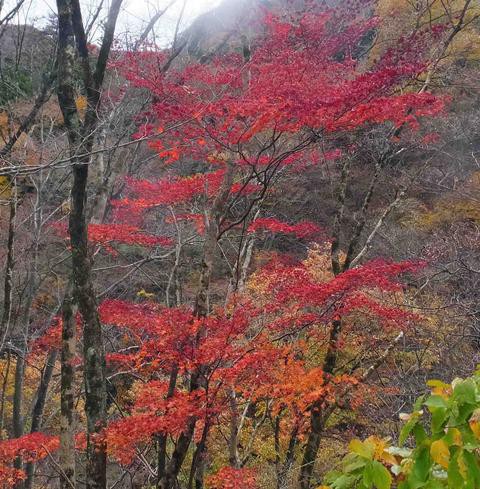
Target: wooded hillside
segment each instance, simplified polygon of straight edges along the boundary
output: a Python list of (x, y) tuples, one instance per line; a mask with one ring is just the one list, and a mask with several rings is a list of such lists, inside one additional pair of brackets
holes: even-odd
[(0, 488), (174, 489), (403, 489), (480, 488), (480, 136), (480, 4), (478, 0), (225, 0), (197, 18), (190, 18), (188, 0), (163, 1), (145, 8), (144, 17), (133, 16), (125, 0), (56, 0), (55, 11), (40, 15), (40, 0), (0, 1), (0, 258), (3, 266), (0, 287)]

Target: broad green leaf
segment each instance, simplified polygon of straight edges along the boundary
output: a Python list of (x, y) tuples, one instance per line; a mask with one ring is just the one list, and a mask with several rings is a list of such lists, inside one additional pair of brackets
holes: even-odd
[(443, 482), (436, 480), (433, 479), (429, 481), (423, 486), (423, 489), (445, 489), (445, 486)]
[(444, 431), (444, 426), (449, 417), (449, 413), (447, 409), (441, 408), (436, 408), (431, 411), (432, 413), (432, 433), (439, 433)]
[(472, 404), (472, 405), (476, 403), (476, 385), (473, 379), (467, 379), (456, 383), (453, 392), (453, 397), (457, 402), (461, 403)]
[(342, 474), (344, 475), (341, 475), (332, 482), (329, 484), (331, 485), (333, 489), (349, 489), (353, 487), (353, 485), (358, 478), (358, 477)]
[[(351, 471), (350, 485), (338, 489), (391, 489), (392, 485), (397, 489), (480, 489), (480, 378), (474, 377), (465, 380), (455, 379), (450, 386), (440, 381), (433, 381), (429, 383), (434, 393), (427, 398), (423, 397), (418, 399), (411, 414), (399, 416), (404, 423), (398, 442), (403, 445), (408, 437), (413, 435), (414, 449), (391, 446), (385, 440), (372, 436), (363, 442), (356, 440), (351, 443), (352, 453), (345, 458), (344, 467)], [(423, 417), (422, 405), (428, 408), (431, 417)], [(391, 479), (394, 474), (395, 482)], [(386, 469), (391, 466), (391, 470)]]
[(392, 478), (390, 473), (381, 463), (377, 461), (372, 461), (372, 478), (374, 486), (378, 489), (390, 489), (392, 482)]
[(362, 481), (365, 487), (370, 488), (372, 488), (371, 487), (373, 483), (373, 468), (372, 461), (371, 461), (366, 464), (363, 474), (363, 478)]
[(355, 457), (350, 460), (349, 462), (344, 464), (344, 472), (349, 473), (353, 472), (364, 467), (367, 462), (365, 458), (361, 457), (360, 457), (355, 454)]
[(444, 398), (441, 397), (437, 395), (433, 395), (429, 397), (428, 397), (426, 401), (425, 400), (425, 405), (430, 408), (430, 410), (437, 408), (443, 409), (447, 409), (448, 405)]
[[(417, 483), (425, 483), (428, 479), (429, 473), (431, 468), (432, 462), (429, 451), (428, 447), (423, 447), (416, 453), (415, 460), (410, 477), (411, 481)], [(415, 488), (422, 486), (415, 484)]]
[(419, 446), (428, 438), (426, 432), (424, 428), (421, 424), (417, 423), (412, 429), (416, 444)]
[(459, 488), (457, 489), (463, 488), (464, 484), (464, 479), (461, 474), (458, 462), (458, 458), (459, 452), (457, 452), (451, 457), (450, 462), (448, 468), (448, 487), (452, 488)]
[(413, 406), (413, 411), (416, 412), (420, 411), (426, 396), (424, 395), (423, 395), (416, 399), (416, 400)]
[(468, 470), (468, 479), (474, 481), (474, 487), (480, 487), (480, 470), (478, 458), (473, 454), (464, 450), (463, 454), (463, 458)]

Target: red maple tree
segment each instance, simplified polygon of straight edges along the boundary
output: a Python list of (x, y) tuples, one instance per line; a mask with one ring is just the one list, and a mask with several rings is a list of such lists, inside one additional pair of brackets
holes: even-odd
[[(109, 367), (114, 374), (139, 378), (134, 399), (123, 405), (123, 417), (111, 421), (105, 434), (110, 454), (126, 465), (140, 454), (139, 449), (156, 439), (158, 446), (157, 478), (162, 489), (170, 488), (185, 466), (189, 448), (194, 446), (189, 474), (189, 488), (194, 480), (203, 481), (209, 441), (228, 422), (232, 431), (227, 449), (229, 465), (210, 479), (211, 488), (255, 488), (254, 472), (242, 469), (252, 453), (239, 454), (240, 410), (260, 409), (279, 424), (275, 436), (297, 440), (308, 433), (310, 409), (327, 409), (363, 381), (355, 372), (327, 373), (322, 366), (323, 358), (359, 344), (382, 345), (393, 327), (396, 333), (417, 319), (396, 305), (385, 305), (384, 297), (402, 290), (397, 277), (417, 270), (421, 264), (374, 261), (321, 281), (315, 278), (304, 262), (278, 258), (256, 272), (255, 281), (262, 283), (262, 291), (234, 290), (225, 306), (207, 304), (216, 246), (227, 233), (244, 238), (264, 232), (280, 233), (305, 240), (327, 240), (318, 224), (306, 222), (288, 223), (263, 210), (262, 203), (275, 190), (278, 180), (324, 160), (340, 157), (338, 138), (374, 125), (387, 124), (392, 129), (409, 126), (406, 137), (414, 137), (421, 118), (441, 113), (444, 102), (431, 94), (400, 91), (426, 67), (421, 47), (430, 34), (416, 34), (368, 66), (361, 53), (362, 40), (377, 25), (378, 19), (365, 16), (365, 1), (360, 9), (342, 7), (326, 10), (312, 5), (305, 11), (275, 16), (267, 13), (251, 46), (232, 45), (226, 54), (213, 54), (208, 61), (181, 62), (166, 72), (157, 68), (168, 61), (167, 53), (151, 51), (124, 53), (114, 65), (133, 86), (148, 90), (154, 101), (135, 137), (144, 138), (165, 164), (161, 179), (127, 179), (124, 196), (113, 203), (116, 223), (89, 226), (90, 241), (112, 252), (112, 242), (152, 247), (176, 247), (173, 228), (178, 221), (194, 222), (188, 232), (203, 239), (200, 276), (193, 306), (167, 307), (157, 303), (108, 300), (100, 305), (101, 321), (122, 333), (122, 348), (108, 353)], [(332, 342), (331, 327), (340, 317), (346, 325), (341, 337)], [(144, 229), (150, 220), (161, 221), (165, 235), (160, 236)], [(358, 330), (358, 323), (366, 324), (369, 320), (377, 337)], [(167, 462), (167, 439), (175, 440)], [(196, 162), (197, 172), (187, 171)], [(317, 361), (307, 358), (312, 351)]]

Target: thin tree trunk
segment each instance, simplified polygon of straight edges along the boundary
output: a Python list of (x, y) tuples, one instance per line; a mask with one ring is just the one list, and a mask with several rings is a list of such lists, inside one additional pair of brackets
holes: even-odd
[[(233, 163), (228, 163), (225, 175), (209, 214), (206, 228), (201, 265), (200, 278), (195, 301), (193, 313), (196, 318), (205, 318), (209, 312), (208, 296), (211, 278), (219, 236), (220, 225), (233, 181), (235, 168)], [(184, 461), (191, 443), (197, 422), (197, 417), (192, 417), (188, 422), (185, 431), (179, 436), (177, 443), (163, 477), (159, 478), (157, 488), (162, 489), (175, 489), (177, 477)], [(199, 380), (202, 375), (201, 365), (196, 371), (192, 372), (190, 383), (190, 393), (199, 388)], [(197, 341), (201, 339), (203, 332), (199, 330)]]
[[(38, 290), (39, 283), (38, 270), (39, 247), (42, 222), (41, 198), (42, 194), (41, 187), (36, 187), (37, 191), (33, 214), (34, 242), (34, 255), (31, 263), (28, 284), (28, 297), (25, 304), (24, 323), (29, 326), (31, 319), (33, 302)], [(30, 433), (34, 433), (40, 430), (43, 414), (44, 407), (48, 390), (48, 386), (53, 372), (57, 352), (55, 350), (48, 354), (38, 387), (35, 402), (32, 408)], [(25, 466), (25, 470), (27, 477), (24, 484), (26, 489), (31, 489), (33, 485), (34, 470), (35, 464), (29, 461)], [(25, 337), (28, 338), (28, 333)]]
[[(61, 404), (63, 408), (62, 412), (64, 425), (61, 429), (65, 433), (61, 439), (61, 453), (65, 453), (65, 468), (62, 463), (63, 474), (75, 474), (74, 455), (68, 452), (74, 450), (75, 421), (73, 412), (69, 414), (68, 409), (73, 409), (73, 379), (68, 365), (65, 369), (61, 368), (62, 385), (71, 386), (61, 390)], [(58, 350), (54, 349), (49, 352), (42, 375), (41, 381), (37, 390), (36, 401), (32, 409), (32, 420), (31, 433), (35, 432), (40, 430), (48, 389), (58, 355)], [(121, 164), (117, 163), (126, 157), (122, 154), (115, 165), (113, 169), (105, 168), (101, 184), (97, 190), (92, 209), (90, 221), (94, 223), (103, 223), (108, 195), (109, 185), (116, 176)], [(73, 357), (75, 353), (76, 335), (76, 330), (67, 322), (62, 334), (67, 341), (62, 346), (62, 363), (64, 358)], [(62, 303), (55, 315), (60, 314), (65, 315), (66, 310), (72, 309), (75, 314), (77, 309), (72, 296), (72, 283), (70, 282), (65, 293)], [(26, 467), (27, 478), (25, 484), (25, 489), (33, 488), (34, 470), (35, 464), (29, 462)], [(75, 476), (70, 477), (71, 485), (66, 482), (68, 476), (65, 475), (63, 481), (70, 489), (75, 483)], [(67, 340), (71, 338), (71, 343)]]
[[(22, 413), (23, 401), (24, 379), (26, 346), (17, 353), (17, 357), (15, 369), (14, 394), (13, 397), (13, 413), (12, 417), (13, 433), (13, 438), (20, 438), (24, 433), (24, 422)], [(17, 470), (22, 468), (22, 460), (19, 456), (14, 462), (14, 466)], [(23, 488), (23, 482), (19, 482), (16, 486), (17, 489)]]
[(235, 392), (233, 388), (229, 394), (229, 401), (231, 414), (230, 423), (229, 451), (229, 462), (231, 466), (237, 469), (240, 468), (241, 464), (238, 448), (240, 428), (240, 422)]
[(209, 431), (210, 427), (208, 421), (206, 421), (202, 433), (201, 438), (193, 454), (191, 467), (188, 485), (188, 489), (193, 489), (194, 484), (196, 489), (203, 489), (204, 483), (204, 476), (206, 461), (205, 459), (206, 455), (206, 444)]
[(291, 469), (293, 465), (295, 458), (295, 449), (297, 445), (298, 441), (298, 436), (299, 428), (298, 424), (295, 424), (292, 429), (290, 436), (289, 443), (287, 451), (284, 462), (277, 476), (277, 489), (287, 489), (288, 485), (288, 476)]
[(75, 460), (75, 435), (74, 400), (75, 371), (73, 363), (76, 350), (76, 309), (70, 289), (64, 299), (62, 309), (62, 338), (61, 361), (61, 407), (60, 430), (60, 466), (62, 470), (60, 485), (62, 489), (69, 489), (76, 487)]
[[(165, 469), (163, 477), (159, 478), (157, 485), (158, 489), (175, 489), (177, 485), (177, 478), (186, 456), (193, 437), (197, 421), (197, 417), (193, 417), (188, 420), (187, 425), (183, 433), (179, 436), (170, 460)], [(194, 372), (191, 377), (189, 389), (191, 393), (198, 388), (199, 372)]]
[(16, 190), (15, 182), (12, 182), (12, 191), (9, 208), (9, 223), (7, 249), (7, 257), (5, 269), (3, 310), (0, 328), (1, 340), (0, 349), (3, 349), (10, 327), (12, 310), (13, 275), (15, 263), (15, 229), (17, 205)]
[[(88, 247), (88, 235), (86, 213), (88, 173), (88, 165), (98, 122), (100, 105), (100, 92), (113, 39), (116, 22), (123, 0), (112, 0), (94, 73), (91, 72), (87, 43), (81, 13), (79, 0), (57, 0), (58, 16), (58, 98), (68, 135), (73, 176), (71, 196), (71, 210), (69, 220), (69, 232), (72, 254), (72, 275), (74, 287), (74, 298), (79, 308), (83, 322), (85, 409), (87, 421), (87, 442), (86, 485), (87, 489), (104, 489), (106, 485), (106, 446), (102, 435), (106, 422), (106, 396), (105, 354), (102, 333), (91, 274), (91, 263)], [(76, 51), (78, 52), (88, 104), (84, 124), (81, 123), (75, 102), (74, 77)]]
[(220, 225), (233, 182), (234, 176), (234, 164), (229, 162), (227, 165), (226, 172), (223, 181), (216, 197), (213, 203), (206, 227), (200, 274), (200, 278), (195, 301), (194, 310), (194, 315), (199, 318), (207, 316), (209, 312), (208, 307), (208, 295), (210, 284), (211, 275), (215, 258), (215, 254), (220, 233)]
[(106, 422), (106, 394), (105, 355), (102, 331), (98, 313), (96, 299), (91, 277), (91, 263), (88, 254), (87, 229), (85, 217), (86, 191), (88, 175), (88, 165), (80, 163), (73, 167), (74, 179), (72, 190), (72, 203), (69, 224), (69, 230), (72, 252), (72, 269), (74, 284), (75, 298), (82, 316), (83, 324), (85, 403), (85, 409), (87, 420), (87, 479), (86, 483), (87, 489), (102, 489), (106, 487), (106, 448), (101, 436)]
[[(20, 327), (19, 336), (21, 339), (21, 346), (14, 347), (17, 357), (15, 371), (14, 391), (13, 402), (13, 435), (17, 438), (23, 435), (24, 431), (23, 406), (23, 399), (25, 368), (25, 360), (28, 350), (29, 327), (31, 319), (32, 307), (38, 284), (37, 270), (38, 258), (38, 235), (36, 232), (36, 237), (33, 256), (31, 260), (29, 273), (27, 279), (27, 292), (19, 327)], [(3, 340), (5, 340), (8, 332), (11, 321), (13, 274), (14, 261), (15, 225), (15, 219), (17, 203), (16, 187), (15, 182), (13, 183), (10, 209), (10, 216), (8, 249), (7, 266), (5, 282), (5, 288), (4, 313), (2, 318), (3, 332)], [(15, 460), (15, 467), (20, 469), (22, 465), (21, 459)], [(32, 426), (35, 426), (36, 420), (32, 419)], [(37, 206), (33, 215), (37, 216)], [(17, 487), (23, 487), (24, 483), (20, 483)]]
[(32, 409), (31, 433), (38, 432), (42, 426), (43, 414), (49, 386), (53, 373), (58, 355), (58, 350), (55, 349), (50, 351), (45, 362), (45, 365), (42, 374), (35, 402)]
[(6, 366), (2, 385), (2, 390), (0, 408), (0, 439), (3, 439), (4, 422), (5, 406), (5, 395), (8, 383), (8, 378), (10, 373), (11, 361), (11, 353), (8, 349), (7, 354)]
[[(37, 234), (33, 255), (27, 280), (27, 291), (25, 303), (23, 307), (23, 313), (21, 317), (20, 332), (22, 339), (22, 346), (18, 354), (15, 378), (14, 409), (14, 417), (20, 425), (15, 429), (16, 433), (16, 437), (23, 435), (24, 431), (25, 422), (22, 415), (23, 405), (23, 398), (24, 382), (26, 363), (26, 359), (28, 352), (28, 342), (30, 331), (30, 326), (32, 315), (32, 305), (37, 291), (38, 285), (37, 266), (38, 268), (38, 236)], [(18, 487), (24, 487), (25, 483), (23, 483)]]
[(25, 365), (24, 352), (21, 353), (19, 352), (17, 357), (15, 371), (15, 381), (13, 401), (13, 415), (12, 419), (13, 423), (13, 431), (14, 439), (23, 436), (23, 427), (24, 429), (22, 412), (23, 397), (23, 393), (24, 371)]
[[(50, 351), (48, 354), (37, 391), (36, 399), (32, 411), (32, 419), (30, 432), (34, 433), (39, 431), (42, 424), (43, 414), (49, 386), (53, 373), (56, 361), (59, 352), (55, 349)], [(35, 464), (32, 462), (28, 462), (25, 469), (27, 477), (25, 481), (25, 489), (32, 489), (33, 485)]]
[(301, 467), (300, 478), (300, 485), (301, 489), (310, 489), (312, 475), (322, 435), (325, 425), (325, 420), (322, 414), (322, 407), (319, 403), (312, 407), (311, 422), (311, 427), (305, 448)]
[[(321, 398), (311, 406), (310, 429), (304, 451), (300, 474), (300, 485), (301, 489), (310, 489), (311, 480), (317, 455), (326, 421), (328, 417), (324, 411), (324, 407), (325, 399)], [(332, 327), (330, 331), (329, 343), (323, 366), (323, 372), (327, 383), (329, 378), (332, 374), (336, 366), (338, 350), (338, 342), (342, 327), (342, 321), (340, 319), (332, 321)]]
[[(166, 475), (167, 446), (167, 434), (160, 434), (158, 437), (158, 453), (157, 480), (157, 487), (161, 487), (160, 482)], [(172, 397), (175, 391), (177, 381), (178, 373), (178, 365), (173, 365), (170, 375), (169, 386), (167, 394), (167, 399)]]

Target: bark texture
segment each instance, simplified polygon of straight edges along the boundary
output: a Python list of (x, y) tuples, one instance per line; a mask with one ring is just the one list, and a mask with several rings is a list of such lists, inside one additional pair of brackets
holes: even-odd
[[(114, 0), (111, 4), (102, 42), (96, 64), (95, 71), (91, 72), (87, 43), (79, 1), (75, 0), (57, 0), (58, 16), (58, 98), (67, 132), (73, 177), (71, 196), (71, 210), (69, 220), (69, 234), (72, 253), (72, 272), (74, 296), (83, 320), (85, 407), (87, 422), (87, 444), (86, 485), (87, 489), (102, 489), (106, 487), (106, 448), (102, 436), (106, 421), (106, 396), (105, 353), (91, 270), (91, 261), (88, 248), (87, 201), (88, 168), (96, 131), (99, 122), (100, 104), (100, 93), (114, 34), (116, 23), (122, 0)], [(74, 76), (77, 60), (82, 74), (84, 87), (87, 97), (87, 108), (84, 122), (81, 121), (75, 103)], [(64, 345), (70, 341), (71, 331), (64, 331)], [(66, 411), (69, 406), (69, 395), (66, 395), (64, 405)], [(70, 366), (61, 364), (68, 378)], [(64, 412), (65, 420), (74, 414)]]

